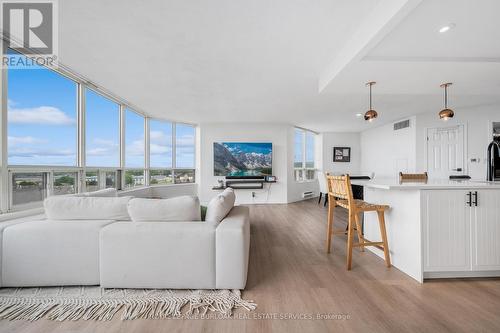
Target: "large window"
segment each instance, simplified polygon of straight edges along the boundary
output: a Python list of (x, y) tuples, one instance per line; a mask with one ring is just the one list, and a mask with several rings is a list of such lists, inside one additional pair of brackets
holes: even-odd
[(96, 191), (100, 189), (100, 181), (99, 173), (97, 170), (93, 171), (87, 170), (85, 174), (85, 184), (86, 190), (87, 192), (91, 192)]
[(125, 188), (131, 188), (145, 185), (144, 178), (144, 170), (142, 169), (129, 169), (125, 171)]
[(125, 188), (130, 188), (145, 185), (144, 169), (145, 163), (145, 137), (144, 130), (145, 128), (144, 117), (130, 110), (128, 108), (125, 112), (125, 168), (126, 166), (125, 175)]
[(180, 124), (176, 124), (175, 134), (175, 150), (176, 154), (175, 159), (176, 168), (184, 168), (195, 169), (195, 128), (190, 125)]
[(145, 156), (144, 126), (144, 117), (128, 109), (125, 112), (125, 166), (128, 168), (144, 168)]
[(94, 167), (120, 167), (120, 136), (119, 111), (120, 109), (118, 104), (89, 89), (86, 89), (86, 112), (85, 116), (86, 120), (86, 165)]
[(53, 195), (57, 195), (72, 194), (77, 193), (78, 176), (78, 172), (53, 172)]
[(296, 128), (294, 134), (294, 175), (296, 181), (304, 181), (313, 180), (315, 177), (315, 142), (316, 134), (312, 132), (302, 129)]
[(40, 67), (35, 67), (31, 69), (8, 68), (8, 74), (8, 165), (42, 165), (65, 166), (76, 166), (77, 160), (77, 129), (76, 125), (77, 111), (77, 83), (51, 70)]
[(27, 206), (39, 202), (45, 199), (47, 195), (48, 182), (49, 174), (46, 172), (17, 172), (12, 174), (11, 181), (11, 207)]
[[(119, 98), (106, 93), (65, 69), (52, 69), (37, 67), (17, 69), (9, 67), (6, 81), (1, 84), (7, 88), (7, 110), (1, 110), (7, 113), (7, 153), (8, 165), (1, 165), (7, 173), (1, 173), (0, 184), (8, 184), (8, 193), (0, 193), (0, 208), (3, 212), (41, 206), (44, 199), (51, 195), (63, 195), (109, 188), (125, 189), (138, 186), (189, 183), (195, 182), (195, 126), (151, 119), (146, 121), (145, 117), (129, 108), (126, 102), (121, 103)], [(146, 146), (145, 130), (149, 127), (149, 150)], [(25, 60), (25, 56), (9, 51)]]
[(173, 124), (169, 122), (151, 120), (149, 125), (150, 129), (150, 164), (149, 179), (150, 185), (155, 185), (175, 183), (193, 183), (195, 180), (195, 136), (196, 130), (194, 126), (185, 124)]
[(150, 120), (150, 168), (172, 168), (172, 123), (155, 120)]

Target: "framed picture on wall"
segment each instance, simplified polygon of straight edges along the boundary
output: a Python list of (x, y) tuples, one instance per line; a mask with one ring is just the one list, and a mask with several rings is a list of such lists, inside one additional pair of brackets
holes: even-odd
[(334, 147), (333, 150), (333, 162), (350, 162), (351, 150), (351, 148), (349, 147)]

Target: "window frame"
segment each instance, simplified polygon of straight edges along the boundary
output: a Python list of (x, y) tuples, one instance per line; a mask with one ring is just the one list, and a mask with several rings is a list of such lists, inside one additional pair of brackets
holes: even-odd
[[(79, 130), (78, 137), (79, 161), (78, 167), (93, 169), (119, 169), (123, 166), (122, 162), (121, 141), (123, 135), (124, 137), (124, 126), (122, 126), (123, 117), (122, 113), (123, 103), (114, 98), (99, 91), (91, 86), (79, 83), (78, 96), (78, 124), (77, 126)], [(118, 105), (118, 128), (119, 136), (118, 140), (119, 146), (119, 157), (117, 166), (87, 166), (87, 144), (86, 140), (87, 128), (87, 113), (86, 90), (90, 90), (94, 93)]]
[[(183, 122), (175, 122), (163, 119), (155, 118), (148, 118), (147, 123), (148, 130), (146, 140), (144, 140), (148, 142), (147, 146), (148, 148), (147, 165), (149, 166), (147, 169), (147, 186), (169, 186), (190, 184), (194, 184), (197, 180), (196, 163), (197, 151), (198, 147), (196, 143), (197, 141), (197, 125), (192, 124)], [(170, 123), (172, 127), (171, 135), (172, 151), (172, 165), (170, 168), (154, 167), (150, 166), (150, 154), (149, 150), (150, 144), (150, 128), (149, 124), (151, 120), (162, 122)], [(176, 128), (177, 124), (192, 127), (194, 131), (194, 168), (178, 167), (176, 165)], [(171, 184), (150, 184), (150, 174), (149, 174), (151, 170), (160, 170), (171, 171), (171, 174), (173, 181)], [(194, 175), (193, 182), (177, 183), (175, 182), (176, 176), (176, 171), (182, 171), (185, 170), (192, 170)]]
[[(8, 133), (8, 112), (5, 112), (5, 123), (1, 122), (2, 125), (0, 142), (5, 141), (5, 167), (7, 168), (7, 172), (12, 168), (64, 168), (76, 168), (80, 167), (81, 142), (80, 141), (80, 127), (81, 123), (80, 118), (82, 112), (81, 105), (81, 88), (84, 84), (81, 79), (77, 79), (77, 77), (61, 67), (38, 65), (38, 66), (51, 71), (75, 83), (76, 93), (76, 136), (74, 140), (76, 156), (75, 165), (47, 165), (11, 164), (8, 163), (8, 137), (2, 133)], [(1, 105), (1, 110), (8, 110), (8, 68), (2, 69), (0, 67), (0, 72), (2, 73), (0, 86), (2, 90), (0, 96), (2, 98)], [(4, 57), (7, 53), (9, 48), (5, 46), (6, 41), (0, 37), (0, 54)], [(24, 54), (14, 49), (13, 51), (27, 58), (32, 58), (32, 56)]]

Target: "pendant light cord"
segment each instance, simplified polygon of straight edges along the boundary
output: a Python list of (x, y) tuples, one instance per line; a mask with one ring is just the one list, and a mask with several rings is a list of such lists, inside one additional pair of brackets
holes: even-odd
[(370, 103), (370, 110), (372, 110), (372, 84), (370, 84), (369, 87)]
[(445, 109), (449, 108), (447, 106), (447, 85), (445, 85), (444, 88), (444, 99)]

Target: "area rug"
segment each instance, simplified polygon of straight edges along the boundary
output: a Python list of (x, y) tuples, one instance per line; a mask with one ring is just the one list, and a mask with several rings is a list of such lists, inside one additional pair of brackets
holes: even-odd
[(122, 309), (121, 320), (141, 319), (188, 318), (213, 312), (223, 318), (231, 316), (233, 309), (241, 307), (249, 311), (256, 309), (256, 304), (252, 301), (242, 300), (240, 290), (201, 290), (123, 289), (105, 289), (98, 287), (76, 287), (15, 288), (0, 288), (0, 319), (33, 321), (43, 318), (59, 321), (70, 320), (98, 320), (103, 321), (110, 320)]

